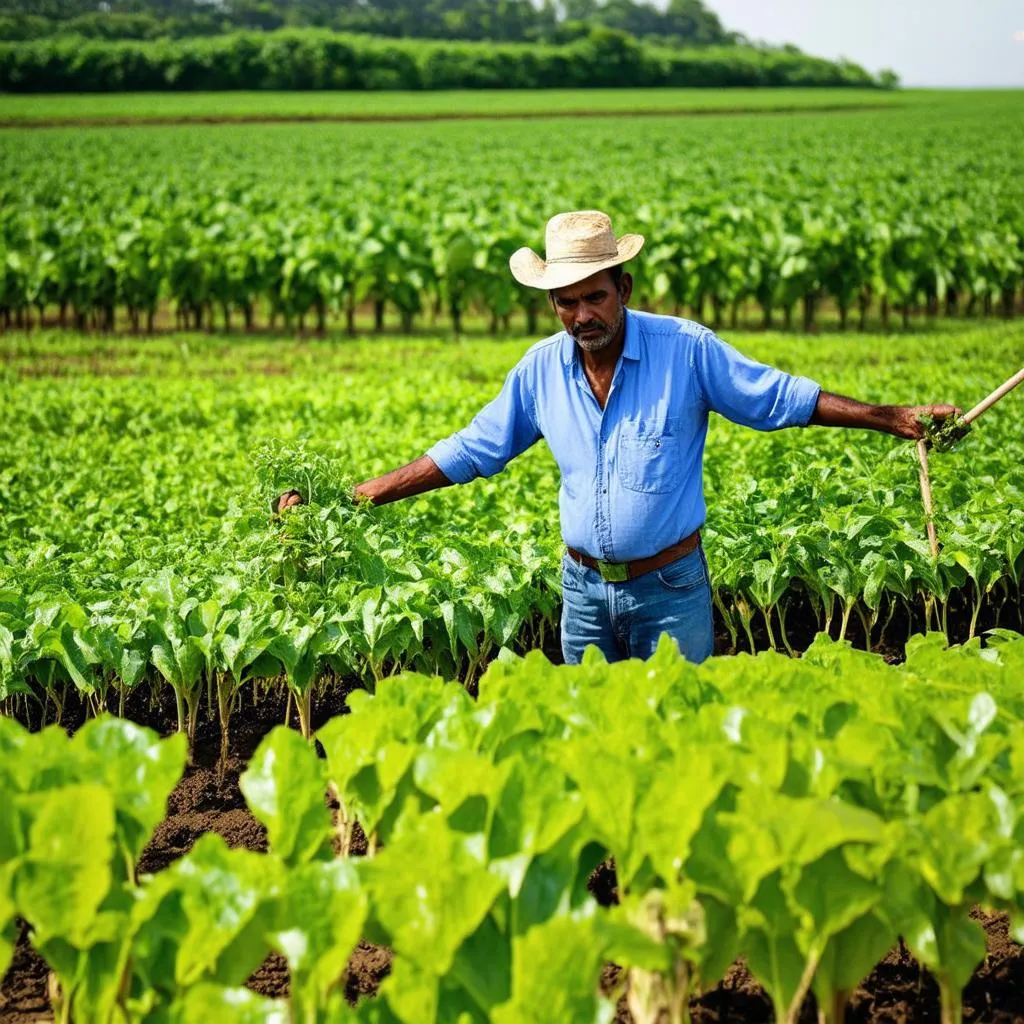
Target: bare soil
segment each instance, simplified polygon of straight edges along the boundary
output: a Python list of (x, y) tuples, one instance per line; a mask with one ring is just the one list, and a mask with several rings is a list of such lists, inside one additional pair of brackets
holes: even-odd
[[(199, 725), (192, 763), (168, 800), (167, 815), (140, 859), (140, 871), (154, 874), (187, 853), (201, 834), (216, 831), (230, 846), (265, 851), (266, 831), (248, 811), (237, 780), (262, 738), (285, 718), (285, 697), (279, 690), (255, 697), (244, 693), (245, 705), (232, 718), (231, 756), (224, 772), (218, 771), (219, 729), (214, 718), (204, 718)], [(934, 980), (901, 946), (890, 953), (855, 992), (847, 1014), (847, 1024), (921, 1024), (939, 1021), (939, 994)], [(1006, 1024), (1024, 1021), (1024, 949), (1009, 938), (1007, 917), (975, 912), (988, 937), (988, 954), (964, 993), (964, 1021)], [(31, 947), (26, 928), (22, 931), (12, 965), (0, 986), (0, 1024), (23, 1024), (54, 1019), (48, 1006), (46, 965)], [(742, 963), (737, 963), (722, 982), (696, 999), (691, 1008), (695, 1024), (755, 1024), (772, 1021), (770, 1001)], [(345, 992), (351, 1001), (374, 994), (390, 970), (391, 952), (363, 942), (350, 959)], [(140, 693), (128, 700), (127, 716), (166, 735), (175, 725), (173, 698), (156, 705)], [(272, 954), (248, 981), (253, 990), (272, 997), (288, 994), (288, 968), (282, 958)], [(355, 683), (340, 683), (314, 700), (314, 729), (345, 710), (344, 699)], [(604, 906), (616, 901), (614, 866), (609, 862), (600, 866), (590, 878), (590, 893)], [(788, 618), (791, 642), (802, 650), (817, 629), (810, 616), (797, 616), (795, 608)], [(902, 659), (902, 642), (874, 638), (872, 645), (892, 660)], [(951, 606), (952, 633), (965, 633), (970, 609)], [(84, 710), (69, 703), (62, 723), (71, 731), (82, 722)], [(733, 650), (727, 630), (719, 620), (716, 625), (716, 654)], [(608, 964), (602, 976), (602, 988), (611, 995), (619, 978), (618, 968)], [(1021, 603), (1001, 616), (1000, 625), (1021, 628)], [(545, 653), (555, 661), (561, 660), (557, 633), (545, 645)], [(800, 1019), (812, 1024), (817, 1020), (813, 998), (809, 998)], [(894, 621), (886, 635), (904, 637), (911, 623)], [(851, 623), (850, 638), (860, 647), (865, 641), (860, 624)], [(982, 612), (980, 629), (994, 625), (995, 611)], [(365, 838), (359, 833), (352, 850), (357, 856), (365, 852)], [(616, 1020), (619, 1024), (632, 1024), (623, 1001)], [(765, 633), (755, 625), (755, 642), (761, 647)], [(26, 723), (38, 728), (39, 719)]]
[(467, 111), (349, 115), (321, 113), (310, 113), (194, 115), (171, 115), (13, 118), (0, 118), (0, 129), (36, 129), (78, 127), (122, 127), (188, 125), (276, 124), (309, 123), (379, 124), (446, 121), (545, 120), (560, 118), (610, 118), (663, 117), (782, 116), (812, 113), (859, 113), (893, 109), (901, 103), (884, 104), (832, 104), (809, 107), (786, 105), (769, 108), (742, 106), (716, 108), (686, 107), (676, 109), (640, 108), (633, 110), (601, 110), (597, 109), (500, 111), (483, 112)]

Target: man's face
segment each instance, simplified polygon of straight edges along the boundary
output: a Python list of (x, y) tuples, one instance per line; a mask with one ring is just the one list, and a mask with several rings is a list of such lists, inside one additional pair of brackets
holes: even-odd
[(632, 286), (630, 275), (624, 273), (620, 286), (616, 287), (609, 271), (604, 270), (577, 284), (556, 290), (552, 294), (554, 307), (565, 329), (582, 349), (589, 352), (599, 351), (613, 342), (622, 326)]

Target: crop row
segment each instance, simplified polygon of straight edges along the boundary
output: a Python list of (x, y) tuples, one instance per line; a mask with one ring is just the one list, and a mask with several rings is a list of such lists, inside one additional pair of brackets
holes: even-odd
[[(109, 717), (90, 722), (70, 740), (56, 727), (34, 735), (0, 718), (0, 779), (8, 799), (0, 833), (0, 927), (8, 940), (17, 914), (56, 976), (56, 1020), (85, 1024), (161, 1020), (512, 1024), (558, 1020), (609, 1020), (623, 993), (636, 1024), (687, 1021), (689, 998), (717, 982), (739, 955), (767, 991), (779, 1022), (794, 1022), (812, 991), (823, 1021), (841, 1022), (850, 992), (900, 937), (938, 981), (944, 1024), (961, 1020), (961, 992), (985, 954), (984, 934), (970, 913), (975, 905), (1010, 912), (1012, 936), (1020, 936), (1024, 894), (1018, 851), (1024, 824), (1024, 710), (1018, 684), (1024, 665), (1024, 637), (1006, 634), (948, 651), (936, 636), (914, 643), (900, 669), (821, 638), (799, 663), (776, 655), (716, 659), (695, 669), (666, 640), (650, 662), (554, 668), (539, 654), (496, 664), (484, 676), (476, 703), (459, 686), (410, 674), (349, 698), (351, 711), (317, 732), (325, 759), (295, 732), (279, 726), (261, 743), (240, 783), (250, 809), (267, 830), (269, 853), (229, 850), (219, 836), (203, 836), (188, 855), (158, 875), (138, 877), (136, 866), (186, 762), (185, 743)], [(393, 949), (393, 966), (377, 997), (350, 1008), (343, 997), (346, 962), (361, 937)], [(290, 999), (266, 1000), (240, 987), (271, 950), (284, 956), (290, 972)], [(618, 905), (600, 909), (586, 891), (590, 871), (610, 856), (618, 877)], [(611, 1001), (599, 994), (598, 975), (606, 959), (624, 968)], [(356, 821), (369, 837), (368, 857), (348, 858)], [(10, 941), (0, 946), (0, 971), (12, 955)]]
[[(258, 324), (324, 331), (332, 320), (355, 332), (358, 310), (372, 305), (374, 328), (381, 329), (388, 310), (398, 313), (403, 331), (412, 331), (418, 317), (444, 315), (458, 334), (468, 313), (487, 314), (494, 330), (520, 313), (533, 333), (546, 304), (544, 294), (517, 286), (508, 273), (508, 257), (522, 245), (536, 245), (543, 236), (542, 205), (472, 198), (473, 208), (454, 209), (430, 199), (396, 210), (336, 194), (323, 198), (321, 208), (270, 208), (267, 196), (231, 202), (215, 196), (176, 202), (144, 199), (128, 210), (111, 208), (108, 201), (67, 201), (50, 210), (8, 208), (1, 227), (0, 317), (4, 327), (24, 327), (47, 316), (63, 325), (115, 330), (119, 309), (131, 330), (151, 330), (162, 303), (172, 304), (179, 328), (253, 328)], [(896, 211), (878, 198), (870, 207), (857, 195), (819, 207), (784, 204), (754, 189), (737, 206), (702, 199), (649, 203), (629, 219), (653, 243), (630, 268), (638, 277), (637, 302), (651, 309), (691, 311), (696, 319), (719, 325), (749, 305), (758, 308), (765, 328), (781, 321), (788, 330), (798, 308), (804, 329), (814, 328), (817, 307), (827, 301), (837, 306), (842, 328), (855, 316), (861, 328), (875, 310), (886, 327), (895, 309), (906, 325), (912, 316), (954, 313), (1015, 315), (1024, 283), (1024, 227), (998, 206), (969, 205), (970, 183), (962, 196), (950, 197), (948, 211)]]
[[(338, 318), (352, 330), (364, 307), (372, 307), (376, 327), (395, 314), (407, 330), (425, 316), (447, 318), (458, 333), (468, 312), (486, 313), (495, 329), (522, 314), (532, 334), (545, 310), (544, 294), (519, 288), (508, 273), (508, 256), (522, 244), (542, 248), (545, 219), (562, 208), (606, 208), (622, 231), (643, 231), (649, 243), (635, 264), (638, 304), (722, 323), (755, 306), (766, 324), (814, 326), (822, 302), (838, 307), (841, 322), (947, 313), (1016, 312), (1024, 282), (1024, 205), (1016, 172), (1021, 120), (1006, 100), (988, 99), (987, 131), (980, 133), (957, 105), (779, 120), (734, 119), (712, 129), (679, 121), (546, 122), (529, 125), (331, 127), (219, 129), (216, 138), (194, 128), (131, 132), (11, 133), (0, 140), (5, 169), (0, 181), (0, 319), (8, 327), (41, 318), (111, 330), (120, 319), (141, 331), (168, 302), (180, 327), (325, 326)], [(563, 159), (565, 153), (602, 153), (596, 162)]]

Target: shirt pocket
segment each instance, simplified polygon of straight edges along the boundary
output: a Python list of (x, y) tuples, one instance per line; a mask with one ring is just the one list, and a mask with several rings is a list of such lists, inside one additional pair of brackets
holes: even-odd
[(618, 449), (619, 459), (619, 476), (624, 487), (640, 493), (668, 493), (681, 487), (682, 440), (677, 431), (677, 424), (668, 421), (662, 429), (655, 425), (649, 427), (631, 420), (623, 424), (620, 433)]

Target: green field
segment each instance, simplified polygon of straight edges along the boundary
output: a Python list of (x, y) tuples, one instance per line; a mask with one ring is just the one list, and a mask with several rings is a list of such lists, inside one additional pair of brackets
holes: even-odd
[[(927, 543), (916, 446), (884, 434), (809, 428), (758, 434), (712, 414), (703, 475), (718, 657), (694, 668), (666, 642), (649, 662), (552, 666), (561, 611), (559, 471), (543, 440), (496, 476), (377, 509), (352, 501), (352, 485), (413, 459), (472, 418), (531, 344), (559, 326), (543, 295), (515, 287), (506, 264), (518, 245), (542, 246), (545, 220), (560, 209), (602, 207), (649, 243), (636, 263), (635, 307), (693, 315), (749, 355), (868, 402), (971, 406), (1024, 364), (1024, 121), (1019, 93), (871, 93), (885, 109), (831, 111), (827, 92), (790, 94), (811, 108), (778, 117), (729, 114), (739, 93), (659, 93), (660, 117), (578, 118), (573, 102), (641, 111), (655, 93), (557, 94), (565, 117), (457, 123), (12, 127), (0, 135), (0, 788), (0, 1007), (32, 1020), (252, 1024), (612, 1024), (694, 1019), (877, 1020), (880, 1005), (911, 1019), (1014, 1021), (1023, 997), (1024, 896), (1024, 702), (1021, 697), (1024, 555), (1024, 388), (1004, 399), (954, 449), (930, 454), (939, 555)], [(519, 95), (3, 97), (1, 118), (446, 117), (539, 112), (551, 99)], [(870, 969), (898, 942), (913, 983)], [(310, 501), (277, 517), (272, 500), (294, 487)], [(744, 94), (768, 114), (786, 93)], [(695, 102), (718, 117), (675, 117)]]
[(376, 120), (538, 116), (566, 114), (593, 116), (622, 114), (760, 112), (924, 105), (949, 101), (949, 95), (924, 91), (889, 92), (853, 89), (665, 89), (526, 90), (445, 92), (268, 92), (80, 94), (68, 95), (0, 95), (0, 123), (86, 123), (209, 120)]

